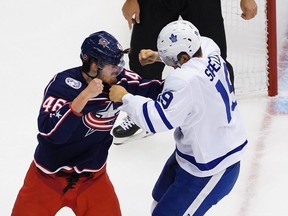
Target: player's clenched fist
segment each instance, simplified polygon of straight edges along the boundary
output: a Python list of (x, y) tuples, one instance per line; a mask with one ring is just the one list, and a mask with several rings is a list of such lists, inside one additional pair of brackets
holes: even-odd
[(98, 79), (99, 78), (95, 78), (91, 80), (88, 85), (73, 101), (71, 105), (72, 110), (77, 113), (81, 113), (81, 112), (88, 101), (92, 98), (97, 96), (103, 91), (103, 87), (102, 80)]
[(155, 63), (156, 62), (161, 61), (159, 57), (158, 52), (154, 51), (150, 49), (142, 49), (139, 54), (139, 62), (140, 62), (142, 66), (149, 64)]
[(240, 5), (241, 9), (243, 13), (241, 15), (242, 18), (246, 20), (249, 20), (255, 17), (257, 13), (257, 8), (258, 10), (256, 2), (253, 0), (241, 0)]
[(103, 91), (103, 87), (104, 87), (102, 83), (102, 80), (97, 78), (95, 78), (91, 80), (88, 85), (86, 89), (86, 92), (89, 94), (90, 98), (96, 97), (97, 96)]
[(111, 101), (116, 102), (122, 102), (122, 100), (123, 96), (127, 94), (128, 93), (125, 88), (119, 85), (114, 85), (110, 88), (109, 93), (109, 97)]

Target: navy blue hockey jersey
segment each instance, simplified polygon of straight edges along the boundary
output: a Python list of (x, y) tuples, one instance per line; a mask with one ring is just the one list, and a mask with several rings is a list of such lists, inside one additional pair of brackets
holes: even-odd
[[(38, 137), (38, 143), (34, 157), (34, 161), (39, 169), (48, 174), (55, 173), (61, 169), (65, 169), (69, 170), (73, 169), (77, 172), (95, 172), (101, 169), (106, 163), (108, 152), (113, 138), (110, 133), (113, 126), (119, 113), (118, 107), (122, 104), (111, 102), (108, 95), (109, 91), (109, 86), (105, 84), (103, 92), (96, 97), (90, 99), (80, 114), (74, 113), (70, 106), (72, 102), (88, 85), (82, 76), (81, 67), (76, 67), (56, 74), (46, 87), (43, 100), (38, 118), (38, 126), (39, 132)], [(145, 80), (135, 73), (125, 70), (118, 76), (118, 83), (124, 87), (131, 93), (149, 97), (155, 99), (161, 91), (163, 86), (161, 81), (153, 80)]]

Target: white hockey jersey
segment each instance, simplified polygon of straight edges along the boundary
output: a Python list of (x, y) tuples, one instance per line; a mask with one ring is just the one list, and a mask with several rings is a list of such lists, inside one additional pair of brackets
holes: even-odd
[(123, 105), (120, 109), (126, 112), (136, 124), (145, 130), (155, 133), (170, 130), (175, 128), (174, 136), (176, 143), (176, 158), (180, 166), (188, 172), (199, 177), (204, 177), (213, 175), (221, 171), (240, 160), (247, 143), (246, 135), (229, 78), (229, 74), (225, 62), (220, 56), (220, 51), (217, 45), (209, 38), (202, 37), (202, 44), (203, 58), (192, 58), (180, 68), (176, 69), (170, 73), (166, 79), (162, 93), (158, 96), (157, 101), (139, 96), (134, 96), (130, 94), (126, 94), (123, 98)]

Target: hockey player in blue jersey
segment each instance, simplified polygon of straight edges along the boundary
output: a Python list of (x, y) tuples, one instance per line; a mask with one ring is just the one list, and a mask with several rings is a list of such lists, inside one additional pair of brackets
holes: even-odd
[(113, 139), (110, 132), (119, 113), (118, 109), (119, 104), (111, 102), (108, 96), (110, 85), (117, 83), (122, 85), (134, 94), (138, 94), (155, 98), (162, 89), (162, 82), (155, 80), (150, 81), (141, 79), (138, 75), (123, 68), (123, 49), (117, 40), (107, 32), (101, 31), (90, 35), (84, 41), (81, 47), (81, 54), (82, 66), (69, 69), (55, 75), (45, 89), (44, 96), (38, 118), (38, 143), (32, 163), (25, 178), (24, 184), (19, 192), (12, 211), (12, 216), (53, 216), (64, 206), (70, 207), (76, 215), (91, 216), (99, 215), (104, 216), (121, 216), (118, 199), (106, 171), (106, 163), (108, 152)]
[(218, 46), (209, 38), (201, 37), (196, 27), (188, 21), (180, 20), (168, 24), (163, 28), (158, 37), (157, 44), (158, 52), (150, 50), (142, 50), (139, 55), (140, 62), (144, 65), (159, 61), (175, 68), (166, 78), (162, 92), (158, 96), (156, 100), (128, 93), (123, 87), (115, 85), (110, 88), (110, 100), (117, 102), (124, 102), (120, 109), (126, 112), (136, 124), (145, 130), (154, 133), (170, 130), (175, 128), (174, 135), (176, 146), (175, 150), (166, 163), (156, 183), (152, 193), (154, 201), (152, 207), (152, 216), (202, 216), (214, 205), (231, 191), (238, 177), (240, 168), (240, 162), (247, 143), (244, 127), (240, 117), (225, 61), (221, 58)]

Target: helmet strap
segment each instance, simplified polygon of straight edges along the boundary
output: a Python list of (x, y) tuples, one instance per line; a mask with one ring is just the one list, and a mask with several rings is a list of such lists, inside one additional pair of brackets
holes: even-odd
[[(83, 70), (83, 71), (91, 80), (98, 77), (98, 76), (101, 72), (102, 71), (102, 67), (99, 67), (98, 60), (94, 59), (95, 58), (90, 58), (86, 64), (85, 65), (86, 70)], [(97, 70), (97, 74), (94, 76), (92, 76), (89, 74), (90, 72), (91, 63), (94, 61), (95, 63), (96, 61), (97, 67), (98, 65)]]
[(102, 68), (99, 68), (98, 66), (97, 70), (97, 74), (94, 76), (92, 76), (89, 74), (90, 70), (89, 72), (85, 71), (85, 74), (91, 79), (97, 78), (100, 73), (102, 72)]
[(85, 72), (86, 75), (91, 79), (97, 78), (97, 77), (99, 73), (97, 70), (97, 74), (94, 76), (92, 76), (88, 73), (90, 72)]

